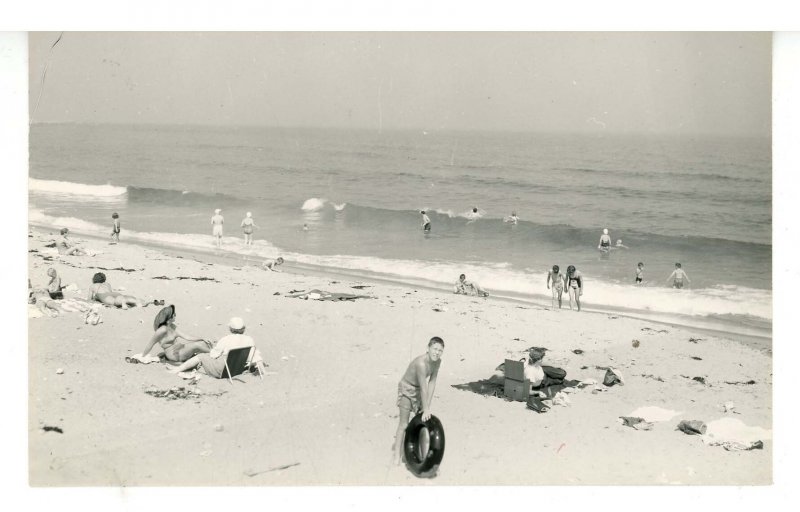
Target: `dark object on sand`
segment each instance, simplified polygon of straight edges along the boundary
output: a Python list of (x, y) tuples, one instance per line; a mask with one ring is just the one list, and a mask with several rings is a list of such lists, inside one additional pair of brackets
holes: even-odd
[[(441, 463), (445, 448), (445, 436), (443, 427), (439, 419), (432, 415), (428, 421), (422, 422), (422, 414), (418, 413), (409, 423), (405, 431), (404, 446), (404, 452), (406, 464), (410, 471), (417, 476), (433, 476), (423, 474), (432, 472)], [(427, 436), (423, 436), (423, 429), (427, 430)]]
[(606, 371), (603, 382), (605, 386), (611, 387), (617, 384), (621, 384), (623, 383), (618, 374), (612, 369), (608, 368)]
[(623, 426), (631, 427), (637, 430), (651, 430), (655, 424), (646, 421), (642, 418), (638, 417), (631, 417), (623, 416), (619, 418), (623, 420)]
[(584, 353), (584, 351), (580, 349), (576, 349), (572, 351), (575, 354), (579, 355)]
[(55, 242), (52, 243), (48, 244), (47, 244), (43, 247), (50, 248), (56, 248), (57, 246)]
[(752, 380), (744, 381), (735, 381), (733, 382), (725, 381), (724, 380), (725, 384), (734, 385), (752, 385), (756, 384), (756, 381), (751, 379)]
[(640, 345), (640, 341), (635, 339), (633, 340), (632, 341), (632, 345), (634, 348), (638, 348)]
[(208, 277), (200, 277), (182, 276), (178, 276), (174, 278), (170, 278), (166, 276), (156, 276), (151, 279), (172, 280), (172, 279), (183, 280), (187, 280), (189, 279), (197, 281), (206, 281), (219, 282), (217, 279)]
[(682, 431), (687, 434), (692, 435), (702, 435), (706, 433), (707, 427), (705, 423), (699, 420), (683, 420), (677, 425), (677, 429)]
[(536, 395), (531, 395), (527, 397), (526, 405), (527, 409), (529, 409), (541, 414), (547, 412), (550, 408), (549, 404), (553, 401), (543, 399)]
[(698, 361), (702, 360), (702, 358), (695, 356), (690, 357), (694, 360), (698, 360)]
[(53, 431), (58, 433), (63, 434), (63, 429), (57, 426), (46, 426), (46, 425), (41, 428), (45, 432)]
[(354, 285), (350, 287), (354, 289), (362, 289), (371, 287), (371, 285)]
[(706, 381), (704, 377), (702, 377), (696, 376), (698, 377), (693, 377), (692, 380), (696, 381), (702, 384), (706, 384)]
[(691, 342), (696, 343), (703, 340), (702, 338), (698, 338), (690, 337), (688, 341)]

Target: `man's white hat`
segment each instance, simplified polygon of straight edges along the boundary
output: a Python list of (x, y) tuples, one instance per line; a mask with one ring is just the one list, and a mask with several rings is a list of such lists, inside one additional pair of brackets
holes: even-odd
[(607, 235), (608, 234), (608, 230), (609, 229), (605, 228), (603, 229), (603, 233)]
[(251, 212), (247, 212), (246, 215), (247, 218), (252, 217), (252, 213)]
[(215, 209), (215, 214), (219, 214), (221, 211), (221, 209)]
[(235, 330), (240, 330), (245, 328), (245, 324), (243, 319), (239, 317), (232, 317), (229, 322), (229, 328)]

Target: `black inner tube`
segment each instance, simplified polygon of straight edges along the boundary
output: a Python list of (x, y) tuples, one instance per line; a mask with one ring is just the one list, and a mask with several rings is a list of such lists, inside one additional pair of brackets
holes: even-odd
[[(418, 413), (409, 423), (405, 431), (404, 446), (404, 451), (407, 467), (417, 475), (431, 471), (442, 462), (445, 446), (445, 436), (443, 427), (439, 419), (433, 415), (427, 422), (422, 422), (422, 414)], [(427, 453), (422, 453), (426, 443), (427, 445)], [(424, 433), (423, 429), (427, 430), (427, 437)]]

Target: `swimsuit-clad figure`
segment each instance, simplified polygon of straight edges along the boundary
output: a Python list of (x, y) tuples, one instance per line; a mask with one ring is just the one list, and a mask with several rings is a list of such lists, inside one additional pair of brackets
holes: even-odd
[(558, 265), (554, 265), (551, 271), (548, 272), (547, 281), (547, 286), (552, 292), (552, 306), (554, 307), (556, 299), (558, 301), (559, 309), (562, 307), (562, 296), (564, 284), (563, 277), (559, 274), (560, 270)]
[(122, 294), (114, 291), (106, 281), (106, 277), (104, 273), (100, 272), (95, 274), (92, 279), (93, 283), (88, 291), (88, 301), (96, 301), (108, 306), (114, 306), (123, 309), (127, 309), (130, 307), (144, 307), (157, 301), (144, 301), (136, 297)]
[(691, 283), (690, 279), (689, 279), (687, 274), (683, 271), (681, 267), (681, 263), (675, 263), (675, 269), (668, 278), (667, 281), (668, 283), (672, 279), (672, 287), (678, 289), (682, 289), (684, 285), (683, 281), (686, 280), (686, 282)]
[(598, 249), (602, 251), (610, 251), (611, 245), (611, 239), (608, 233), (608, 229), (604, 227), (603, 231), (603, 235), (601, 235), (598, 246)]
[(570, 308), (573, 309), (573, 301), (576, 303), (578, 312), (581, 308), (580, 301), (580, 297), (583, 292), (583, 286), (584, 284), (581, 273), (572, 265), (567, 267), (567, 272), (564, 278), (564, 282), (568, 289), (570, 302)]
[(211, 217), (212, 230), (212, 234), (215, 238), (216, 243), (217, 247), (221, 247), (222, 243), (223, 229), (224, 219), (221, 213), (221, 209), (215, 209), (215, 215)]
[(422, 421), (427, 421), (431, 415), (430, 408), (434, 392), (444, 346), (444, 341), (439, 337), (434, 337), (429, 340), (427, 353), (419, 356), (411, 361), (398, 385), (398, 392), (397, 405), (399, 409), (399, 421), (393, 448), (395, 464), (400, 464), (402, 459), (402, 448), (404, 441), (404, 435), (412, 413), (422, 412)]
[[(161, 309), (155, 318), (153, 323), (154, 333), (142, 352), (140, 357), (146, 357), (155, 345), (159, 345), (167, 359), (174, 362), (185, 362), (197, 354), (210, 352), (213, 343), (202, 338), (188, 335), (179, 330), (175, 324), (176, 312), (174, 304)], [(185, 341), (177, 341), (180, 339)]]
[(252, 245), (253, 241), (252, 234), (256, 226), (252, 217), (252, 212), (246, 212), (246, 218), (242, 220), (241, 227), (243, 228), (244, 240), (245, 245)]

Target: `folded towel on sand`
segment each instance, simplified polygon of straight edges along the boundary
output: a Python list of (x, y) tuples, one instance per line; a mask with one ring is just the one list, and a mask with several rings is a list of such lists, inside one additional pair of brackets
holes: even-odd
[(125, 357), (125, 361), (129, 363), (138, 364), (144, 364), (157, 363), (161, 361), (159, 357), (153, 356), (151, 355), (143, 356), (140, 353)]
[(626, 416), (631, 417), (636, 417), (641, 418), (647, 422), (654, 422), (669, 421), (674, 417), (683, 413), (681, 412), (664, 409), (653, 406), (649, 406), (645, 407), (640, 407)]

